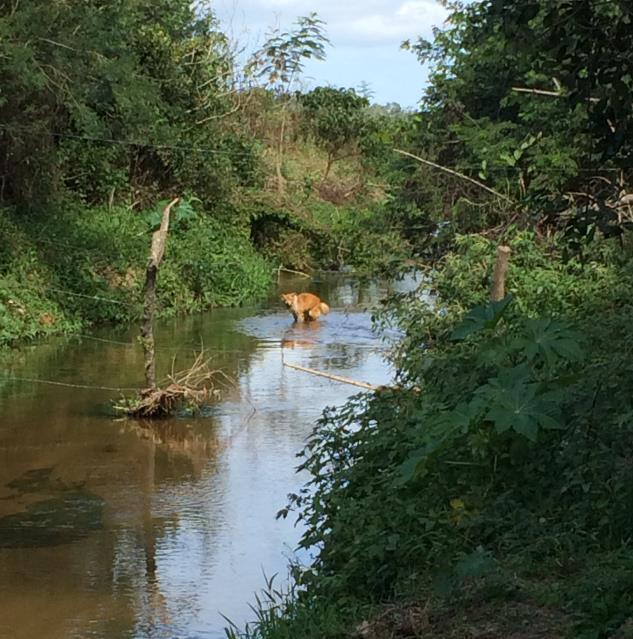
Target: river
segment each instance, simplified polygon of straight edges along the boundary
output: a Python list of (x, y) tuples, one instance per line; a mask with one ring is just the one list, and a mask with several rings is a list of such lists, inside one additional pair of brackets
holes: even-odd
[[(258, 308), (226, 309), (158, 323), (156, 333), (159, 372), (188, 365), (200, 343), (235, 383), (203, 416), (174, 418), (152, 424), (116, 418), (110, 404), (119, 394), (107, 388), (142, 386), (142, 355), (133, 328), (101, 329), (80, 337), (50, 339), (0, 355), (0, 639), (190, 639), (224, 637), (224, 614), (239, 625), (252, 618), (253, 593), (264, 586), (264, 574), (286, 576), (286, 566), (301, 533), (292, 518), (277, 521), (275, 514), (307, 478), (296, 473), (296, 456), (324, 407), (341, 404), (360, 389), (283, 367), (283, 360), (376, 384), (388, 383), (392, 373), (384, 358), (384, 345), (371, 329), (370, 311), (392, 285), (375, 281), (364, 285), (350, 276), (327, 276), (311, 283), (310, 288), (329, 302), (333, 311), (319, 323), (293, 326), (276, 293)], [(279, 288), (286, 291), (305, 287), (305, 280), (285, 280)]]

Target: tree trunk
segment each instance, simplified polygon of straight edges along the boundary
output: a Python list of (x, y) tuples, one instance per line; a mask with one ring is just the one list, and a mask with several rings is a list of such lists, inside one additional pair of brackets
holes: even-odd
[(276, 162), (277, 193), (282, 194), (285, 192), (285, 180), (282, 174), (282, 168), (284, 152), (284, 143), (286, 127), (286, 104), (284, 104), (282, 112), (282, 120), (278, 145), (278, 150)]
[(144, 308), (140, 326), (141, 341), (144, 353), (144, 365), (146, 385), (148, 389), (156, 390), (155, 347), (153, 329), (153, 323), (156, 305), (156, 283), (158, 271), (164, 253), (167, 236), (169, 228), (170, 214), (172, 208), (180, 200), (176, 198), (166, 206), (163, 212), (160, 228), (153, 234), (150, 254), (146, 270), (146, 278), (144, 286)]
[(328, 178), (331, 170), (336, 158), (335, 159), (335, 154), (328, 153), (326, 168), (324, 174), (323, 178), (323, 182), (325, 182)]
[(147, 389), (156, 389), (155, 354), (155, 347), (153, 331), (153, 320), (155, 312), (155, 308), (156, 292), (155, 294), (156, 282), (157, 268), (152, 265), (148, 265), (146, 272), (146, 278), (144, 288), (144, 308), (140, 327), (141, 341), (144, 353), (144, 366), (146, 385)]

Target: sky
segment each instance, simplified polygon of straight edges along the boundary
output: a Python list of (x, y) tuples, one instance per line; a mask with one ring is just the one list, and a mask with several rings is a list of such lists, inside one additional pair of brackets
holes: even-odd
[(332, 46), (328, 47), (326, 62), (308, 61), (304, 75), (309, 86), (326, 85), (358, 89), (362, 82), (368, 83), (373, 94), (372, 101), (382, 104), (396, 102), (405, 107), (415, 107), (422, 95), (427, 75), (413, 53), (399, 49), (404, 39), (416, 39), (419, 35), (430, 39), (433, 26), (441, 26), (448, 12), (435, 0), (212, 0), (212, 6), (222, 25), (239, 43), (252, 49), (263, 42), (270, 27), (278, 26), (287, 31), (297, 17), (316, 11), (319, 17), (327, 23), (326, 28)]

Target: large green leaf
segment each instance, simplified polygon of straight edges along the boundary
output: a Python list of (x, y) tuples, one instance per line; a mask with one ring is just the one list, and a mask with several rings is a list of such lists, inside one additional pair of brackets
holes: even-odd
[(529, 370), (525, 365), (508, 370), (481, 389), (479, 401), (487, 402), (486, 418), (493, 423), (497, 432), (501, 433), (511, 430), (524, 436), (531, 441), (537, 441), (539, 430), (561, 428), (561, 424), (553, 416), (556, 411), (557, 394), (539, 394), (539, 385), (529, 381)]
[(505, 313), (512, 300), (512, 295), (507, 295), (504, 299), (475, 307), (468, 313), (460, 325), (451, 333), (451, 339), (455, 341), (459, 341), (464, 339), (472, 334), (480, 331), (494, 328), (499, 322)]
[(566, 361), (580, 361), (583, 357), (583, 352), (580, 347), (580, 337), (564, 325), (547, 318), (540, 318), (526, 321), (524, 334), (517, 338), (513, 344), (514, 348), (523, 352), (530, 361), (540, 358), (550, 366), (561, 360)]

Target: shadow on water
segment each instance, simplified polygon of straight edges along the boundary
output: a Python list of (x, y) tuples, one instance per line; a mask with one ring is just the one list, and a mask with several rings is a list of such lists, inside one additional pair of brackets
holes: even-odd
[(63, 545), (81, 539), (92, 531), (101, 529), (104, 500), (89, 491), (63, 491), (58, 496), (40, 500), (27, 506), (25, 511), (0, 517), (0, 548), (33, 548)]
[[(276, 521), (275, 513), (285, 505), (285, 495), (298, 489), (306, 478), (296, 475), (296, 454), (326, 405), (340, 405), (358, 389), (289, 369), (282, 363), (291, 362), (378, 384), (388, 383), (391, 372), (383, 357), (383, 344), (372, 331), (369, 311), (392, 286), (386, 282), (361, 283), (349, 276), (324, 276), (309, 286), (332, 306), (332, 312), (316, 324), (294, 325), (278, 299), (278, 291), (257, 309), (225, 309), (159, 323), (156, 332), (160, 375), (174, 365), (185, 367), (202, 342), (216, 367), (225, 370), (236, 383), (217, 405), (196, 418), (180, 417), (155, 423), (114, 419), (107, 407), (118, 394), (97, 387), (141, 387), (143, 360), (134, 329), (102, 329), (89, 336), (49, 340), (2, 357), (7, 377), (81, 385), (77, 388), (22, 381), (0, 380), (0, 639), (149, 638), (214, 638), (224, 636), (221, 612), (237, 622), (250, 618), (248, 603), (263, 583), (262, 572), (283, 574), (302, 529), (289, 520)], [(307, 280), (289, 280), (281, 282), (279, 290), (306, 290)]]
[(53, 468), (39, 468), (30, 470), (5, 485), (12, 493), (4, 497), (4, 501), (12, 501), (25, 509), (18, 512), (0, 517), (0, 548), (30, 548), (61, 545), (75, 541), (102, 527), (103, 499), (79, 486), (67, 486), (52, 480)]

